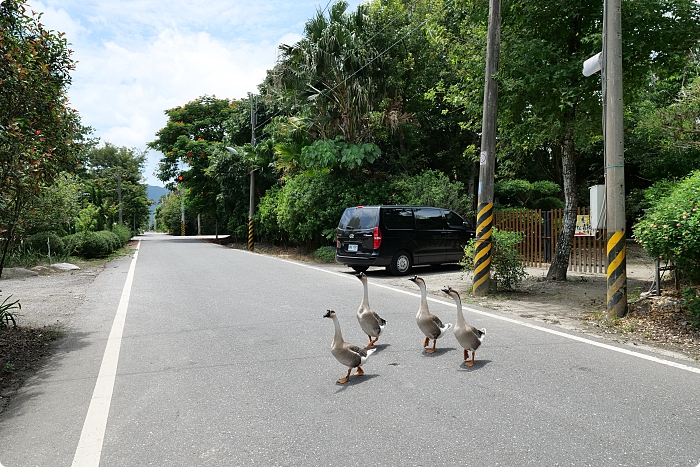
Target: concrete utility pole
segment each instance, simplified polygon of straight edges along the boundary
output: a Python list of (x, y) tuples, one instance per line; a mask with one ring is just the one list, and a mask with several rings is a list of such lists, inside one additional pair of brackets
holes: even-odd
[(489, 7), (489, 12), (484, 99), (481, 144), (476, 236), (476, 250), (474, 267), (473, 296), (487, 296), (490, 284), (490, 275), (493, 219), (493, 204), (496, 138), (498, 98), (498, 88), (493, 76), (498, 70), (500, 46), (501, 0), (490, 0)]
[(604, 96), (605, 116), (604, 133), (607, 212), (607, 312), (609, 317), (620, 317), (625, 315), (627, 310), (626, 243), (626, 234), (624, 164), (623, 111), (621, 13), (621, 0), (605, 0), (604, 7), (603, 61), (606, 92)]
[(122, 188), (121, 183), (120, 168), (117, 169), (118, 187), (118, 194), (119, 214), (118, 216), (119, 224), (122, 224), (122, 218), (123, 214), (122, 205)]
[[(249, 168), (250, 178), (250, 190), (249, 208), (248, 231), (248, 248), (250, 251), (254, 251), (254, 228), (253, 224), (254, 208), (254, 169), (251, 164)], [(255, 129), (257, 125), (257, 96), (249, 92), (250, 108), (250, 118), (252, 131), (251, 136), (251, 143), (254, 149), (256, 145)]]
[(181, 236), (185, 236), (185, 216), (184, 197), (184, 188), (180, 182), (181, 205)]

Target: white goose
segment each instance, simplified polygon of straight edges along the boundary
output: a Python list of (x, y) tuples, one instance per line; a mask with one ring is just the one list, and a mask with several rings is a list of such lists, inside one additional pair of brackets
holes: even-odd
[[(468, 366), (474, 366), (475, 351), (481, 344), (485, 336), (486, 328), (479, 329), (467, 324), (463, 315), (461, 300), (458, 292), (450, 287), (441, 290), (454, 299), (456, 303), (457, 311), (457, 320), (454, 329), (454, 334), (457, 340), (464, 349), (463, 354), (464, 363)], [(469, 351), (473, 351), (471, 361), (469, 361)]]
[(363, 271), (355, 275), (362, 282), (364, 289), (364, 294), (363, 299), (357, 311), (357, 318), (362, 330), (369, 336), (369, 343), (365, 347), (366, 349), (373, 348), (379, 337), (383, 331), (386, 325), (386, 321), (370, 308), (368, 297), (368, 283), (366, 274)]
[(428, 347), (430, 339), (433, 339), (433, 345), (431, 349), (426, 350), (426, 353), (434, 353), (437, 339), (441, 337), (452, 327), (451, 323), (444, 325), (438, 317), (430, 313), (428, 309), (426, 285), (424, 279), (418, 276), (414, 276), (409, 279), (419, 286), (421, 293), (421, 300), (419, 309), (416, 318), (417, 325), (425, 335), (423, 347)]
[(357, 368), (355, 375), (357, 376), (365, 374), (361, 366), (366, 362), (370, 355), (376, 351), (376, 349), (371, 349), (367, 350), (357, 346), (348, 343), (343, 340), (338, 319), (334, 310), (328, 310), (323, 318), (330, 318), (334, 321), (335, 332), (331, 348), (331, 353), (340, 363), (349, 367), (346, 377), (340, 379), (336, 382), (343, 384), (348, 382), (352, 368)]

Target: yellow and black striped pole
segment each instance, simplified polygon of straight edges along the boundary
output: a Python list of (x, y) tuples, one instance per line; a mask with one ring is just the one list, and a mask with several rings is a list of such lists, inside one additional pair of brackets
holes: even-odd
[(493, 215), (493, 203), (480, 204), (477, 217), (476, 244), (476, 248), (474, 261), (473, 296), (485, 296), (488, 292), (490, 284), (490, 269), (491, 259)]
[(478, 297), (487, 295), (490, 285), (490, 273), (492, 244), (494, 181), (498, 99), (498, 85), (493, 77), (498, 71), (500, 47), (501, 0), (489, 0), (489, 11), (483, 112), (478, 193), (477, 225), (476, 232), (476, 249), (474, 263), (473, 295)]
[(605, 0), (603, 71), (606, 86), (604, 96), (605, 102), (604, 129), (606, 197), (607, 237), (607, 308), (608, 318), (623, 317), (627, 311), (626, 240), (625, 230), (626, 226), (625, 203), (624, 150), (623, 111), (621, 16), (621, 0)]
[(627, 301), (626, 258), (626, 240), (624, 231), (617, 231), (608, 234), (607, 243), (607, 308), (609, 317), (620, 317), (625, 315), (627, 310)]
[(254, 251), (254, 235), (253, 222), (253, 218), (249, 218), (248, 223), (248, 250), (253, 251)]

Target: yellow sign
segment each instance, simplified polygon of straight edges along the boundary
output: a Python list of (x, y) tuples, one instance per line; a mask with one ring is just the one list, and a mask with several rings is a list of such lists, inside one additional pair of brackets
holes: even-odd
[(577, 215), (577, 218), (575, 232), (575, 236), (594, 236), (595, 232), (591, 225), (590, 220), (590, 215)]

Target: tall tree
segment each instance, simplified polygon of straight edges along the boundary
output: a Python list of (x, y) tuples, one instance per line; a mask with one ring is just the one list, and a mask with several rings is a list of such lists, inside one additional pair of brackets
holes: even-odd
[(164, 156), (160, 161), (156, 176), (172, 189), (176, 189), (177, 179), (181, 174), (180, 187), (187, 191), (188, 204), (192, 211), (215, 217), (217, 208), (217, 198), (220, 193), (220, 184), (206, 174), (210, 163), (210, 157), (215, 151), (217, 146), (224, 141), (227, 133), (227, 123), (238, 103), (229, 99), (219, 99), (214, 96), (202, 96), (184, 105), (164, 111), (168, 117), (167, 125), (156, 133), (157, 139), (147, 144), (149, 148), (160, 151)]
[(306, 23), (302, 39), (294, 45), (280, 45), (281, 59), (270, 74), (271, 92), (279, 99), (298, 102), (307, 109), (314, 122), (313, 130), (317, 136), (313, 139), (333, 139), (340, 134), (349, 143), (360, 143), (368, 141), (371, 136), (368, 115), (375, 101), (376, 76), (381, 67), (381, 58), (369, 39), (370, 23), (368, 5), (360, 5), (355, 12), (347, 12), (348, 3), (341, 0), (333, 4), (327, 17), (320, 10)]
[[(541, 173), (548, 173), (564, 187), (565, 216), (559, 242), (547, 277), (551, 280), (565, 280), (575, 227), (579, 188), (578, 167), (598, 168), (602, 166), (600, 76), (585, 78), (581, 72), (583, 61), (601, 50), (602, 3), (588, 0), (545, 2), (515, 2), (503, 11), (499, 74), (499, 119), (498, 174), (511, 175), (522, 167), (542, 165)], [(626, 106), (638, 99), (654, 76), (664, 76), (679, 66), (688, 50), (696, 46), (700, 36), (699, 5), (691, 0), (623, 1), (623, 65)], [(478, 62), (472, 55), (478, 52), (468, 46), (475, 36), (478, 42), (483, 34), (484, 2), (469, 0), (455, 0), (454, 11), (447, 12), (442, 19), (443, 30), (436, 28), (436, 35), (442, 35), (442, 44), (452, 44), (451, 64), (463, 65)], [(462, 73), (466, 80), (453, 88), (442, 87), (447, 100), (464, 102), (467, 110), (472, 109), (476, 98), (482, 96), (483, 90), (470, 73)], [(453, 31), (470, 31), (462, 39)], [(460, 18), (464, 23), (454, 25), (454, 17)]]
[(28, 203), (54, 181), (63, 170), (73, 171), (83, 150), (84, 137), (90, 130), (81, 126), (78, 113), (67, 105), (66, 91), (71, 81), (70, 73), (75, 67), (64, 34), (45, 29), (40, 21), (41, 15), (27, 8), (23, 2), (16, 0), (5, 0), (0, 5), (0, 106), (0, 233), (2, 249), (0, 259), (0, 274), (3, 268), (9, 248), (23, 233), (23, 216)]
[[(146, 156), (141, 151), (124, 147), (116, 147), (109, 143), (105, 143), (103, 147), (94, 148), (88, 152), (86, 161), (80, 172), (83, 191), (91, 194), (89, 201), (98, 208), (97, 231), (108, 227), (119, 219), (118, 215), (121, 208), (122, 214), (122, 223), (131, 228), (136, 228), (147, 223), (149, 212), (148, 200), (143, 176), (146, 160)], [(121, 198), (121, 207), (119, 203)]]

